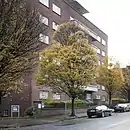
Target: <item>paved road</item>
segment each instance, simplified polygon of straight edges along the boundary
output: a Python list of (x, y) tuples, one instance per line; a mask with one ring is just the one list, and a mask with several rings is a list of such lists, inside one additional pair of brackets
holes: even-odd
[(113, 116), (109, 117), (101, 118), (85, 119), (81, 119), (70, 121), (59, 122), (54, 124), (50, 124), (41, 126), (30, 127), (22, 129), (20, 130), (130, 130), (130, 114), (129, 112), (127, 113), (122, 113), (114, 114)]

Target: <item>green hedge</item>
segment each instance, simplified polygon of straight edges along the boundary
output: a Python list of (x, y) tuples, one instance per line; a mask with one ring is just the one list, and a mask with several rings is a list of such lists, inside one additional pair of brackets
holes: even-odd
[[(70, 101), (60, 102), (45, 102), (45, 108), (65, 108), (65, 104), (67, 108), (71, 108), (71, 101), (69, 100)], [(87, 107), (92, 106), (95, 104), (87, 103), (86, 101), (82, 100), (75, 100), (75, 108), (89, 108)]]
[[(42, 110), (34, 109), (34, 107), (28, 107), (30, 108), (26, 109), (25, 114), (25, 116), (33, 117), (37, 112), (41, 111), (45, 109), (51, 108), (54, 109), (52, 108), (56, 109), (54, 108), (59, 109), (61, 109), (59, 108), (64, 109), (65, 109), (65, 105), (66, 103), (66, 108), (69, 109), (71, 109), (71, 100), (63, 102), (57, 102), (59, 101), (55, 102), (51, 100), (47, 100), (43, 102), (45, 103), (45, 108), (42, 109)], [(75, 108), (77, 109), (88, 108), (94, 106), (96, 105), (94, 104), (92, 104), (87, 102), (83, 100), (75, 100)]]

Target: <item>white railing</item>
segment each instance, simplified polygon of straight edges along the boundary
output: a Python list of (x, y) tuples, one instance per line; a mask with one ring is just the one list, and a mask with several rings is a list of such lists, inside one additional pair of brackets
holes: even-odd
[(98, 87), (94, 85), (91, 85), (87, 86), (83, 86), (82, 88), (87, 91), (97, 92), (98, 91)]
[(79, 26), (92, 37), (98, 41), (101, 42), (98, 40), (100, 40), (98, 35), (93, 31), (89, 28), (79, 21), (74, 19), (75, 20), (70, 20), (73, 21)]

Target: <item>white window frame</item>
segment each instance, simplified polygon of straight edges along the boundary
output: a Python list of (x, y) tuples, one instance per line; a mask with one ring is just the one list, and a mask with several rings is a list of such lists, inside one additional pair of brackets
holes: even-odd
[(70, 16), (70, 21), (74, 20), (74, 18)]
[(97, 48), (97, 53), (100, 54), (101, 53), (99, 48)]
[(106, 97), (104, 96), (102, 96), (101, 99), (101, 101), (106, 101)]
[(100, 95), (96, 95), (96, 99), (101, 99), (101, 96)]
[(39, 41), (44, 43), (49, 44), (49, 36), (45, 35), (41, 33), (39, 35)]
[(101, 42), (101, 38), (102, 37), (98, 36), (97, 37), (98, 42)]
[(59, 15), (61, 15), (61, 8), (57, 6), (57, 5), (53, 3), (52, 8), (53, 11)]
[(103, 50), (102, 52), (102, 56), (106, 56), (106, 54)]
[(48, 91), (40, 90), (39, 93), (39, 99), (48, 99), (49, 95), (49, 92)]
[(105, 90), (105, 86), (102, 86), (102, 90)]
[(103, 39), (102, 40), (102, 44), (105, 46), (107, 42)]
[(86, 97), (87, 100), (92, 100), (92, 94), (88, 94), (87, 92)]
[(40, 3), (48, 7), (49, 7), (49, 0), (39, 0)]
[(49, 24), (49, 19), (46, 17), (40, 14), (39, 17), (39, 21), (44, 24), (48, 26)]
[(58, 30), (57, 29), (59, 25), (59, 24), (53, 21), (52, 23), (52, 27), (54, 30)]
[(61, 95), (58, 93), (54, 93), (53, 95), (53, 99), (56, 100), (60, 100), (61, 99)]
[(4, 114), (2, 115), (7, 116), (9, 115), (9, 114), (8, 110), (4, 110)]

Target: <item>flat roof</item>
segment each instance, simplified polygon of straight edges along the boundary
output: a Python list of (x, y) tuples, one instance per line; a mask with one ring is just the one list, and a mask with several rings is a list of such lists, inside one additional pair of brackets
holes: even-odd
[(73, 8), (79, 12), (81, 14), (85, 14), (90, 12), (84, 8), (78, 1), (74, 0), (73, 0), (69, 2)]
[[(82, 15), (81, 14), (76, 8), (72, 6), (73, 5), (69, 3), (72, 3), (77, 0), (64, 0), (69, 6), (82, 16), (85, 20), (91, 24), (93, 25), (91, 26), (93, 26), (98, 29), (98, 30), (104, 34), (108, 37), (108, 35), (98, 27), (84, 16)], [(82, 5), (77, 2), (81, 7), (82, 7), (88, 12)]]

